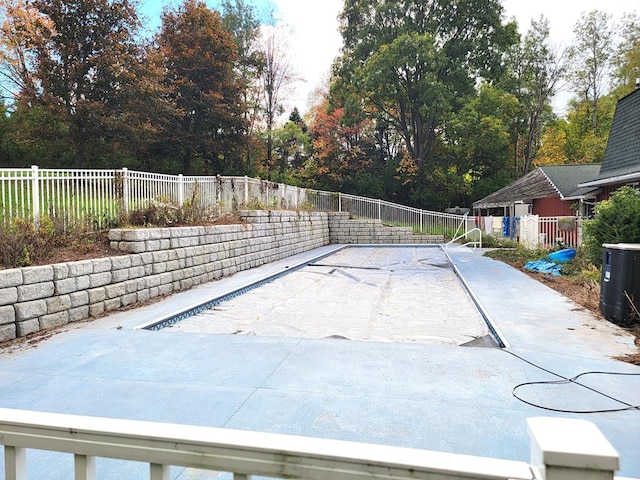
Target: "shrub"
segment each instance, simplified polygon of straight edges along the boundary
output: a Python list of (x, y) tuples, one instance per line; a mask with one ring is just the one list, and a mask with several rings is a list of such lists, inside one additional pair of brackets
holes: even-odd
[(14, 219), (4, 228), (0, 228), (0, 268), (7, 268), (24, 267), (51, 262), (52, 257), (59, 247), (66, 249), (72, 249), (77, 252), (90, 251), (98, 242), (108, 247), (108, 239), (106, 231), (94, 230), (92, 226), (81, 222), (72, 223), (59, 217), (42, 216), (37, 228), (33, 222), (18, 218)]
[(485, 233), (482, 233), (482, 246), (485, 248), (516, 248), (521, 247), (519, 243), (510, 239), (498, 238), (492, 235), (489, 235)]
[(202, 224), (211, 222), (214, 217), (217, 216), (219, 209), (214, 207), (207, 208), (202, 203), (199, 191), (199, 187), (197, 183), (191, 193), (190, 198), (180, 205), (164, 197), (154, 198), (148, 206), (130, 212), (128, 219), (128, 223), (133, 226), (150, 226), (159, 227)]
[(607, 243), (640, 243), (640, 191), (631, 187), (624, 186), (614, 192), (609, 199), (601, 202), (596, 206), (593, 219), (585, 222), (583, 231), (584, 239), (584, 248), (587, 259), (597, 266), (601, 264), (602, 256), (602, 244)]
[(0, 230), (0, 265), (11, 268), (30, 266), (35, 262), (47, 257), (51, 252), (55, 245), (56, 239), (54, 223), (48, 217), (43, 217), (38, 228), (31, 222), (20, 218), (14, 219), (8, 227)]

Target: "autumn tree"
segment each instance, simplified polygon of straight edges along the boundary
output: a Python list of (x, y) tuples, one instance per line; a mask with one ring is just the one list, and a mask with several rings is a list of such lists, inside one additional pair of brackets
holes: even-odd
[(67, 133), (68, 129), (56, 111), (45, 106), (36, 98), (38, 85), (36, 47), (40, 47), (55, 33), (53, 22), (36, 8), (22, 0), (1, 0), (0, 7), (2, 22), (0, 40), (0, 82), (6, 101), (2, 110), (2, 138), (3, 166), (25, 167), (36, 164), (46, 167), (53, 167), (73, 163), (69, 156), (71, 149)]
[(541, 145), (532, 164), (536, 167), (544, 165), (563, 165), (570, 163), (567, 154), (567, 123), (565, 119), (560, 119), (547, 125), (541, 138)]
[(375, 143), (375, 123), (344, 106), (333, 105), (326, 99), (313, 108), (309, 128), (312, 139), (312, 156), (305, 165), (302, 174), (308, 184), (312, 187), (382, 198), (384, 195), (384, 173), (381, 169), (380, 153)]
[(72, 146), (75, 167), (87, 166), (87, 156), (101, 156), (104, 150), (111, 147), (112, 122), (117, 122), (118, 116), (126, 107), (122, 101), (122, 95), (134, 80), (139, 57), (139, 50), (135, 39), (139, 24), (134, 6), (126, 0), (35, 0), (31, 4), (50, 20), (54, 33), (34, 47), (36, 58), (36, 75), (39, 87), (36, 100), (57, 112), (68, 127), (68, 134)]
[(162, 148), (168, 155), (172, 152), (180, 158), (183, 174), (191, 174), (197, 160), (208, 173), (228, 171), (234, 160), (241, 153), (245, 124), (243, 117), (242, 82), (234, 68), (237, 60), (236, 46), (232, 34), (224, 29), (218, 12), (210, 10), (203, 1), (187, 0), (176, 9), (165, 11), (162, 16), (162, 28), (156, 40), (158, 54), (165, 70), (164, 86), (167, 90), (168, 100), (175, 108), (162, 133)]
[(615, 110), (617, 99), (615, 95), (610, 94), (599, 97), (597, 104), (598, 116), (599, 120), (594, 131), (592, 122), (593, 104), (585, 100), (581, 101), (574, 100), (570, 103), (568, 112), (566, 116), (567, 123), (566, 130), (566, 155), (569, 163), (597, 163), (602, 162)]
[(54, 26), (50, 19), (24, 0), (0, 0), (0, 16), (3, 20), (0, 29), (0, 83), (6, 97), (13, 99), (15, 95), (19, 94), (33, 98), (35, 94), (36, 85), (35, 70), (35, 47), (40, 45), (54, 34)]

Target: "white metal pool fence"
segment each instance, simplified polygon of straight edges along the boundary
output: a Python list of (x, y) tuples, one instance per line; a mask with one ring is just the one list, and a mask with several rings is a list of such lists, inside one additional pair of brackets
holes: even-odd
[(172, 175), (132, 171), (125, 168), (112, 170), (45, 169), (33, 168), (0, 168), (0, 225), (7, 226), (16, 218), (37, 222), (44, 216), (68, 223), (79, 222), (99, 228), (105, 228), (115, 224), (125, 215), (153, 204), (190, 205), (215, 213), (229, 213), (244, 209), (310, 209), (324, 211), (349, 212), (353, 217), (375, 219), (389, 225), (412, 226), (416, 232), (428, 234), (450, 234), (455, 231), (464, 217), (459, 215), (436, 212), (403, 206), (389, 202), (346, 194), (314, 190), (240, 176), (194, 176)]
[[(145, 477), (151, 480), (170, 480), (172, 466), (232, 473), (234, 480), (245, 480), (253, 476), (277, 478), (303, 478), (309, 480), (405, 479), (470, 480), (561, 480), (612, 479), (619, 466), (619, 455), (594, 424), (580, 419), (539, 417), (526, 419), (530, 441), (530, 463), (406, 448), (286, 435), (205, 427), (6, 409), (0, 409), (0, 445), (4, 445), (4, 460), (5, 480), (27, 480), (27, 449), (34, 449), (72, 454), (75, 480), (97, 480), (96, 458), (110, 458), (144, 463), (148, 465)], [(47, 465), (39, 464), (39, 469), (58, 470), (61, 465), (52, 465), (50, 459)]]

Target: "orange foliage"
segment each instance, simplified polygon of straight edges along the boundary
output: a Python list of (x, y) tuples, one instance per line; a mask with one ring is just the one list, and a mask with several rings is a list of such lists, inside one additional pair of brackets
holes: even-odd
[(402, 182), (403, 187), (404, 186), (411, 183), (415, 181), (418, 175), (419, 168), (418, 163), (407, 151), (404, 151), (402, 157), (396, 170), (397, 174), (394, 178)]
[(52, 21), (24, 0), (0, 0), (0, 11), (4, 19), (0, 28), (0, 61), (8, 67), (8, 76), (19, 89), (33, 88), (32, 67), (30, 57), (32, 55), (31, 50), (34, 46), (42, 44), (45, 39), (55, 34), (55, 28)]
[(550, 165), (563, 165), (568, 163), (568, 159), (566, 153), (567, 136), (564, 130), (550, 127), (546, 129), (541, 139), (541, 145), (533, 162), (533, 166)]

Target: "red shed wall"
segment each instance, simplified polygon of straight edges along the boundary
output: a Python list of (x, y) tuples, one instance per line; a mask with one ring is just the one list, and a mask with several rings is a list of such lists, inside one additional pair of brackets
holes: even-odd
[(596, 199), (598, 202), (609, 199), (612, 192), (620, 188), (621, 184), (616, 184), (618, 185), (613, 185), (605, 186), (601, 187), (601, 193), (597, 195)]
[(572, 216), (575, 214), (570, 209), (572, 202), (570, 201), (563, 201), (558, 197), (547, 197), (549, 198), (536, 199), (533, 201), (532, 214), (544, 217), (568, 216)]

